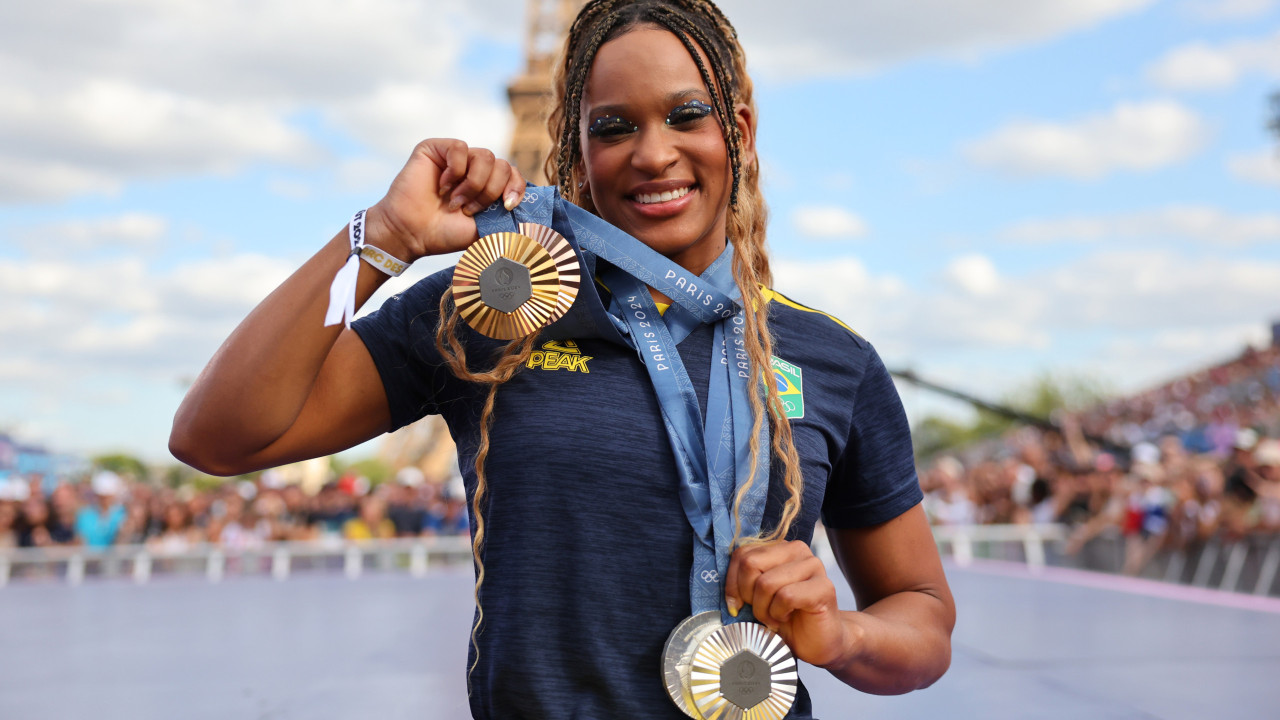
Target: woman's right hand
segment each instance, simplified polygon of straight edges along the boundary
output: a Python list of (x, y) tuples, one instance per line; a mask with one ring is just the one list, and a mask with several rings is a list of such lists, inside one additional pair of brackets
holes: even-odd
[(386, 195), (368, 211), (366, 223), (367, 242), (407, 262), (412, 262), (418, 258), (463, 250), (478, 238), (474, 216), (501, 197), (507, 209), (515, 208), (525, 192), (525, 181), (517, 169), (485, 148), (472, 148), (462, 141), (454, 139), (429, 139), (418, 144), (405, 166), (393, 181)]

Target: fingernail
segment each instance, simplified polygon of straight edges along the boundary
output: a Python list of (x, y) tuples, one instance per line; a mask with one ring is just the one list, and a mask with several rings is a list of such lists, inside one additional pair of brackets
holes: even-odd
[(504, 206), (507, 211), (510, 211), (517, 207), (520, 201), (520, 195), (513, 191), (508, 193), (507, 193), (504, 199)]
[(439, 189), (439, 197), (445, 197), (455, 186), (451, 183), (444, 183)]
[(460, 197), (455, 197), (451, 199), (447, 209), (450, 213), (456, 211), (463, 205), (464, 200)]
[(726, 602), (728, 610), (731, 616), (736, 617), (742, 608), (743, 604), (740, 600), (734, 597), (726, 597)]
[(483, 206), (476, 202), (472, 202), (464, 207), (463, 212), (468, 215), (474, 215), (480, 212), (483, 208)]

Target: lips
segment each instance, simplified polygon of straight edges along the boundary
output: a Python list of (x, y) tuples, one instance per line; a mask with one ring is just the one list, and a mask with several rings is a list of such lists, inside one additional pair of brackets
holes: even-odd
[(638, 203), (646, 205), (667, 202), (681, 198), (688, 194), (691, 188), (686, 186), (675, 190), (651, 193), (638, 193), (633, 195), (633, 199)]
[(627, 197), (629, 207), (640, 216), (654, 220), (660, 220), (677, 216), (694, 201), (698, 194), (698, 186), (687, 181), (664, 184), (652, 183), (640, 186)]

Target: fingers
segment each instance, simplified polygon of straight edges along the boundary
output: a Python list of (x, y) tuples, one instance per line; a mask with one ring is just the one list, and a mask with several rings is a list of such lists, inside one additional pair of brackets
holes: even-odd
[(514, 209), (521, 201), (526, 189), (526, 182), (519, 170), (512, 166), (511, 169), (511, 176), (507, 184), (503, 195), (504, 201), (504, 207), (509, 211)]
[(480, 203), (480, 198), (487, 184), (496, 160), (493, 152), (482, 148), (473, 148), (469, 150), (465, 175), (460, 178), (452, 191), (448, 208), (451, 212), (462, 208), (470, 216), (484, 207)]
[(447, 211), (452, 212), (460, 210), (468, 216), (474, 215), (501, 198), (509, 211), (519, 203), (525, 189), (525, 181), (519, 172), (505, 160), (499, 159), (489, 149), (469, 147), (464, 141), (453, 139), (431, 139), (420, 143), (419, 147), (440, 170), (435, 190), (439, 198), (448, 198)]
[(757, 620), (775, 630), (789, 621), (796, 610), (815, 612), (832, 608), (835, 604), (835, 591), (822, 563), (803, 542), (793, 541), (743, 547), (734, 553), (726, 579), (726, 600), (734, 613), (743, 603), (750, 604)]
[(466, 176), (468, 163), (468, 146), (463, 141), (454, 139), (437, 139), (425, 141), (422, 145), (437, 164), (443, 168), (439, 177), (437, 190), (439, 197), (444, 198), (456, 187), (459, 179)]

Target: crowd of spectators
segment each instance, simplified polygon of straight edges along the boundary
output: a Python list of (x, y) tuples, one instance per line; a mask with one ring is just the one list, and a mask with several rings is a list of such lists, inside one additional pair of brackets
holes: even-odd
[(270, 472), (251, 480), (230, 481), (208, 490), (198, 490), (191, 484), (174, 489), (101, 470), (82, 481), (49, 479), (36, 474), (0, 482), (0, 548), (81, 545), (99, 549), (115, 545), (146, 545), (160, 554), (176, 554), (207, 544), (240, 551), (256, 549), (274, 541), (365, 540), (466, 534), (470, 531), (460, 483), (433, 483), (403, 472), (398, 480), (371, 486), (364, 478), (348, 474), (324, 485), (312, 495), (298, 485), (273, 482)]
[[(1229, 542), (1257, 533), (1280, 533), (1280, 342), (1264, 350), (1248, 349), (1235, 359), (1142, 392), (1058, 417), (1055, 430), (1021, 425), (1001, 437), (924, 461), (920, 476), (930, 521), (941, 525), (1061, 523), (1070, 527), (1069, 553), (1078, 552), (1088, 541), (1106, 532), (1125, 538), (1125, 571), (1137, 574), (1158, 551), (1184, 549), (1216, 538)], [(82, 481), (56, 481), (36, 475), (0, 483), (0, 547), (147, 545), (160, 553), (178, 553), (203, 544), (248, 551), (274, 541), (395, 538), (466, 534), (469, 530), (461, 482), (429, 482), (410, 472), (371, 488), (365, 479), (347, 474), (308, 494), (299, 485), (274, 482), (272, 473), (199, 491), (192, 484), (173, 489), (104, 471)]]
[(1185, 550), (1214, 538), (1229, 543), (1253, 534), (1280, 532), (1280, 345), (1263, 350), (1248, 349), (1237, 358), (1130, 397), (1112, 400), (1076, 413), (1062, 414), (1056, 430), (1022, 426), (993, 441), (931, 459), (920, 470), (927, 511), (934, 524), (1065, 523), (1071, 532), (1066, 552), (1077, 554), (1088, 541), (1106, 532), (1124, 537), (1124, 571), (1137, 575), (1160, 550)]

